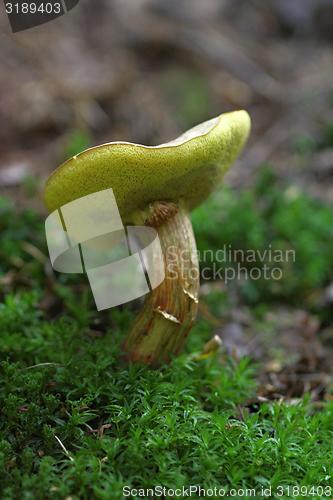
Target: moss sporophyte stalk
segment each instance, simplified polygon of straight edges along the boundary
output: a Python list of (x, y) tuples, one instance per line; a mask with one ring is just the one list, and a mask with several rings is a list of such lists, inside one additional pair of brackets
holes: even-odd
[[(112, 188), (124, 224), (151, 226), (157, 231), (164, 257), (165, 278), (162, 284), (148, 294), (143, 307), (123, 344), (124, 354), (129, 361), (141, 362), (155, 366), (168, 361), (180, 352), (195, 320), (198, 306), (199, 278), (199, 266), (195, 240), (189, 215), (191, 210), (199, 205), (215, 190), (220, 186), (225, 173), (243, 148), (250, 129), (250, 118), (245, 110), (224, 114), (198, 125), (171, 142), (153, 147), (123, 142), (115, 142), (88, 149), (64, 163), (50, 177), (45, 188), (45, 202), (49, 210), (53, 211), (74, 200), (105, 189)], [(176, 263), (169, 260), (171, 247), (176, 248)], [(170, 264), (177, 277), (170, 274)]]

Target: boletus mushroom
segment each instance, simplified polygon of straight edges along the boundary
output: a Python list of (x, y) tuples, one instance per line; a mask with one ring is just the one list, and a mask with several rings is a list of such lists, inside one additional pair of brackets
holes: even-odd
[[(168, 361), (181, 350), (195, 319), (198, 306), (199, 278), (199, 267), (195, 240), (189, 215), (190, 211), (199, 205), (215, 190), (219, 187), (225, 173), (241, 151), (250, 131), (250, 118), (245, 110), (223, 114), (194, 127), (173, 141), (155, 147), (123, 142), (113, 142), (88, 149), (68, 160), (51, 175), (46, 184), (44, 197), (47, 208), (52, 212), (65, 204), (82, 197), (105, 189), (112, 188), (124, 224), (151, 226), (157, 230), (164, 258), (165, 280), (147, 295), (145, 302), (124, 342), (124, 353), (129, 361), (141, 362), (155, 366)], [(224, 228), (215, 228), (218, 232)]]

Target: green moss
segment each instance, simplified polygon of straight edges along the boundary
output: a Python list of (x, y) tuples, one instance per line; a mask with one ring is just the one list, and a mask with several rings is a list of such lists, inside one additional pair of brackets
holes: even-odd
[(212, 93), (207, 83), (207, 79), (197, 72), (189, 69), (182, 66), (173, 68), (162, 73), (159, 83), (163, 95), (171, 109), (176, 122), (183, 128), (189, 128), (206, 119), (209, 115), (211, 110), (216, 108), (216, 103), (212, 103)]
[(321, 136), (319, 139), (319, 141), (318, 145), (319, 149), (332, 148), (333, 146), (333, 121), (328, 121), (323, 128)]
[[(289, 186), (279, 183), (270, 169), (265, 167), (262, 171), (254, 190), (248, 190), (240, 193), (226, 188), (216, 193), (202, 206), (193, 213), (192, 220), (200, 254), (205, 257), (205, 250), (210, 249), (206, 261), (201, 263), (202, 267), (215, 265), (223, 268), (238, 265), (234, 260), (220, 263), (215, 259), (211, 259), (211, 255), (224, 248), (235, 250), (253, 250), (262, 254), (266, 249), (279, 250), (285, 255), (285, 251), (294, 251), (295, 260), (290, 252), (289, 259), (282, 262), (267, 262), (268, 266), (281, 269), (283, 278), (276, 280), (249, 280), (237, 283), (246, 299), (251, 303), (265, 302), (278, 299), (283, 301), (296, 302), (303, 300), (315, 290), (329, 284), (333, 277), (332, 257), (333, 253), (333, 212), (331, 207), (314, 199), (302, 192), (295, 186)], [(246, 268), (259, 267), (263, 264), (257, 260), (253, 262), (242, 263)]]
[[(197, 359), (194, 355), (212, 335), (212, 325), (200, 319), (190, 336), (187, 351), (168, 366), (156, 371), (140, 366), (128, 366), (121, 360), (121, 342), (133, 316), (130, 309), (113, 309), (102, 314), (95, 311), (89, 290), (78, 276), (59, 275), (51, 288), (42, 262), (35, 259), (21, 242), (26, 242), (45, 252), (42, 222), (38, 216), (29, 212), (17, 214), (9, 203), (1, 199), (0, 204), (0, 290), (1, 294), (0, 315), (0, 477), (1, 499), (81, 498), (122, 499), (123, 486), (152, 487), (159, 484), (171, 488), (199, 484), (203, 487), (236, 488), (258, 488), (269, 485), (333, 485), (332, 470), (333, 405), (328, 401), (318, 413), (307, 399), (294, 405), (282, 403), (265, 403), (254, 409), (246, 406), (256, 391), (255, 369), (247, 358), (236, 363), (231, 357), (213, 355), (207, 359)], [(225, 229), (217, 240), (215, 231), (203, 230), (208, 226), (196, 222), (200, 245), (220, 245), (227, 237), (259, 247), (267, 242), (268, 223), (263, 218), (264, 212), (279, 237), (297, 244), (295, 233), (307, 221), (308, 238), (321, 241), (325, 249), (324, 235), (330, 221), (327, 209), (307, 197), (285, 198), (285, 191), (273, 183), (267, 192), (267, 174), (257, 188), (257, 202), (251, 192), (234, 200), (232, 192), (213, 203), (224, 203)], [(228, 307), (227, 293), (216, 292), (207, 296), (207, 304), (220, 316)], [(326, 271), (313, 279), (311, 270), (308, 278), (312, 287), (325, 281)], [(320, 258), (307, 249), (302, 253), (305, 265), (311, 265), (306, 259)], [(244, 241), (231, 215), (238, 216), (245, 235)], [(206, 220), (211, 220), (219, 214), (215, 209), (206, 213)], [(293, 230), (281, 222), (288, 217)], [(247, 210), (236, 212), (237, 202)], [(44, 306), (52, 298), (56, 306)]]
[[(1, 363), (0, 480), (3, 498), (64, 498), (69, 495), (75, 498), (122, 498), (122, 488), (126, 485), (133, 487), (149, 487), (160, 484), (172, 488), (195, 484), (205, 487), (259, 487), (264, 484), (310, 484), (333, 485), (330, 473), (333, 463), (330, 446), (333, 430), (333, 407), (330, 403), (322, 413), (310, 415), (307, 402), (292, 406), (277, 404), (265, 404), (254, 414), (245, 413), (245, 420), (237, 419), (238, 406), (254, 393), (253, 370), (246, 359), (237, 364), (226, 357), (222, 366), (217, 357), (196, 361), (189, 353), (175, 359), (171, 365), (158, 371), (139, 366), (124, 366), (120, 360), (119, 347), (123, 332), (118, 326), (112, 326), (103, 336), (92, 336), (88, 324), (79, 326), (76, 320), (69, 314), (51, 323), (38, 312), (35, 292), (8, 297), (0, 311), (1, 345)], [(191, 349), (202, 342), (210, 330), (203, 324), (199, 324), (194, 333)], [(58, 438), (67, 451), (62, 450)]]
[(69, 158), (80, 153), (82, 151), (86, 149), (90, 146), (92, 142), (92, 138), (86, 130), (73, 129), (70, 134), (65, 145), (63, 157), (65, 158)]

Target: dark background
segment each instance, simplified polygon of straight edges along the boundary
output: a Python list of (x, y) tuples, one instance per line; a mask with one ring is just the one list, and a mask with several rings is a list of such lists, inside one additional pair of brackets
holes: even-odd
[[(204, 0), (135, 0), (82, 0), (74, 9), (64, 16), (42, 26), (12, 35), (7, 17), (1, 13), (0, 65), (0, 190), (22, 203), (26, 203), (22, 180), (41, 185), (50, 172), (68, 156), (89, 145), (116, 140), (125, 140), (148, 144), (165, 142), (198, 122), (228, 110), (246, 108), (252, 116), (253, 130), (250, 142), (241, 159), (225, 180), (231, 185), (242, 186), (253, 182), (253, 171), (269, 160), (281, 177), (295, 181), (316, 196), (332, 201), (333, 149), (313, 155), (309, 159), (295, 154), (295, 145), (307, 148), (312, 138), (321, 133), (322, 128), (332, 121), (332, 60), (333, 6), (330, 0)], [(36, 198), (28, 204), (43, 205)]]

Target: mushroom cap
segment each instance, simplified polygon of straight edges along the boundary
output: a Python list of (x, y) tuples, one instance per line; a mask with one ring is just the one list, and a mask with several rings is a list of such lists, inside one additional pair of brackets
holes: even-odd
[(45, 204), (50, 211), (56, 210), (65, 204), (86, 195), (105, 189), (112, 188), (117, 201), (120, 214), (124, 223), (131, 222), (133, 213), (145, 209), (151, 202), (162, 201), (182, 202), (190, 211), (206, 199), (220, 184), (226, 171), (239, 154), (249, 134), (250, 128), (250, 117), (246, 111), (242, 110), (223, 114), (196, 126), (172, 141), (156, 146), (147, 146), (126, 142), (113, 142), (90, 148), (68, 160), (52, 173), (45, 186), (44, 195)]

